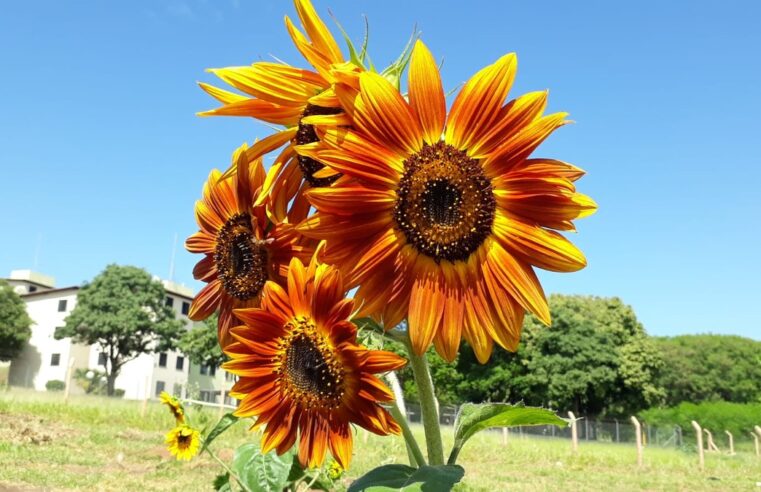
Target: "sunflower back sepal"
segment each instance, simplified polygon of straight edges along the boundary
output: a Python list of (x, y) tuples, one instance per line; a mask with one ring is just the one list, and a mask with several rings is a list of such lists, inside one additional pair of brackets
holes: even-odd
[(295, 457), (295, 453), (290, 451), (279, 456), (273, 451), (263, 454), (258, 443), (248, 443), (240, 446), (236, 449), (231, 468), (243, 487), (252, 492), (281, 492), (289, 483), (289, 478)]
[(222, 416), (215, 426), (211, 430), (205, 438), (201, 451), (202, 452), (218, 437), (239, 420), (240, 419), (231, 412)]
[(455, 463), (459, 453), (466, 441), (476, 433), (489, 428), (502, 427), (553, 425), (564, 427), (568, 425), (568, 421), (558, 416), (550, 410), (538, 407), (527, 407), (522, 404), (492, 403), (476, 404), (468, 403), (461, 406), (455, 421), (455, 435), (454, 444), (448, 462), (451, 465)]
[(439, 491), (444, 492), (449, 491), (464, 477), (464, 469), (458, 465), (423, 466), (419, 468), (398, 464), (390, 464), (373, 469), (352, 483), (348, 488), (348, 492), (376, 492), (391, 490), (402, 492), (425, 491)]

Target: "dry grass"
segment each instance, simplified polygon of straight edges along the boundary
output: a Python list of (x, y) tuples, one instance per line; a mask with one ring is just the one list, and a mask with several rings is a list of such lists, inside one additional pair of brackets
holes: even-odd
[[(157, 404), (151, 404), (144, 419), (140, 414), (140, 403), (93, 397), (75, 397), (66, 406), (62, 402), (62, 395), (14, 390), (0, 393), (0, 490), (32, 488), (90, 490), (210, 490), (213, 477), (220, 472), (219, 466), (206, 455), (187, 463), (176, 463), (163, 448), (163, 435), (173, 423), (168, 411)], [(629, 490), (677, 491), (716, 490), (761, 490), (761, 459), (746, 451), (733, 456), (713, 454), (707, 456), (705, 473), (697, 470), (697, 458), (693, 453), (671, 449), (646, 448), (645, 467), (637, 471), (634, 446), (621, 444), (582, 443), (578, 456), (571, 455), (567, 440), (511, 437), (509, 444), (503, 447), (500, 433), (482, 433), (467, 444), (459, 459), (467, 473), (458, 491)], [(356, 438), (353, 465), (343, 485), (378, 464), (407, 462), (402, 438), (383, 438), (359, 432)], [(234, 447), (252, 438), (241, 421), (212, 446), (223, 459), (230, 460)], [(190, 415), (195, 424), (211, 424), (217, 413), (190, 409)], [(451, 439), (451, 430), (445, 430), (445, 438)]]

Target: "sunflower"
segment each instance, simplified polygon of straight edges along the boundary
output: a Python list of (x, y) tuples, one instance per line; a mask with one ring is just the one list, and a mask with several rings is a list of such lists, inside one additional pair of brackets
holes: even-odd
[(352, 128), (318, 127), (319, 143), (300, 146), (296, 150), (345, 175), (329, 188), (309, 189), (307, 196), (317, 212), (298, 227), (305, 235), (326, 240), (324, 261), (336, 264), (347, 277), (348, 287), (359, 286), (356, 298), (363, 302), (361, 315), (372, 315), (390, 329), (407, 317), (412, 344), (416, 354), (423, 354), (432, 341), (442, 358), (454, 360), (462, 337), (472, 346), (480, 363), (487, 362), (495, 341), (507, 350), (516, 351), (525, 310), (549, 325), (550, 315), (544, 294), (532, 266), (559, 272), (575, 271), (586, 266), (585, 255), (555, 230), (575, 230), (571, 220), (589, 215), (597, 208), (592, 199), (576, 192), (574, 182), (584, 174), (580, 169), (558, 160), (529, 158), (534, 149), (553, 131), (567, 122), (565, 112), (543, 116), (547, 91), (530, 93), (504, 104), (516, 71), (516, 56), (510, 53), (477, 73), (462, 87), (447, 116), (445, 98), (435, 59), (420, 40), (414, 47), (408, 79), (409, 102), (385, 79), (369, 71), (357, 75), (355, 83), (336, 85), (336, 93), (352, 120)]
[[(282, 63), (266, 62), (256, 62), (249, 66), (231, 67), (208, 70), (246, 95), (237, 94), (203, 83), (198, 85), (222, 104), (220, 108), (198, 113), (202, 116), (247, 116), (266, 122), (286, 126), (286, 129), (268, 137), (273, 143), (290, 141), (276, 161), (273, 174), (274, 180), (266, 182), (265, 193), (272, 187), (280, 200), (276, 202), (275, 211), (282, 215), (288, 202), (294, 196), (281, 193), (282, 189), (303, 178), (309, 186), (328, 186), (339, 177), (333, 173), (326, 177), (320, 177), (319, 172), (324, 166), (310, 157), (296, 155), (292, 148), (294, 144), (303, 144), (318, 141), (313, 125), (305, 122), (305, 118), (317, 115), (336, 115), (341, 112), (339, 103), (332, 89), (335, 80), (330, 68), (335, 64), (347, 64), (335, 40), (317, 13), (309, 0), (295, 0), (294, 4), (306, 35), (299, 30), (286, 15), (285, 21), (288, 32), (298, 50), (315, 70), (296, 68)], [(340, 114), (336, 119), (342, 122)]]
[(238, 341), (224, 348), (231, 360), (222, 365), (226, 370), (241, 377), (229, 393), (241, 401), (235, 414), (241, 417), (257, 416), (255, 427), (265, 426), (262, 439), (262, 453), (275, 449), (281, 455), (293, 446), (299, 433), (299, 459), (304, 466), (317, 467), (323, 462), (328, 446), (334, 458), (344, 470), (349, 466), (352, 450), (352, 435), (350, 424), (355, 423), (380, 436), (400, 432), (400, 427), (378, 403), (392, 401), (394, 395), (374, 374), (395, 370), (406, 364), (404, 359), (390, 352), (370, 350), (356, 343), (357, 328), (349, 319), (354, 309), (353, 300), (344, 298), (345, 291), (341, 274), (333, 266), (319, 265), (314, 258), (307, 269), (297, 259), (290, 262), (286, 291), (275, 282), (266, 282), (261, 308), (236, 309), (235, 314), (245, 325), (232, 328), (231, 334)]
[(166, 391), (162, 391), (160, 395), (161, 403), (167, 405), (170, 411), (176, 420), (177, 424), (182, 424), (185, 422), (184, 411), (183, 407), (179, 400), (173, 396), (170, 396)]
[(176, 427), (166, 434), (165, 438), (165, 442), (168, 446), (169, 452), (179, 460), (184, 460), (189, 461), (198, 453), (200, 444), (200, 435), (199, 431), (189, 426), (183, 424)]
[(224, 180), (219, 170), (213, 170), (204, 186), (202, 199), (195, 204), (196, 219), (200, 230), (186, 240), (187, 251), (206, 255), (194, 267), (193, 277), (208, 283), (192, 301), (189, 316), (191, 320), (203, 320), (219, 309), (218, 337), (222, 346), (230, 342), (229, 329), (234, 323), (232, 310), (236, 308), (257, 306), (265, 283), (269, 280), (284, 282), (288, 264), (293, 257), (308, 261), (314, 249), (315, 241), (306, 238), (296, 231), (293, 224), (308, 211), (309, 206), (306, 200), (295, 201), (284, 221), (272, 223), (268, 217), (267, 202), (257, 205), (253, 204), (260, 198), (262, 186), (266, 178), (261, 158), (250, 164), (245, 143), (232, 155), (236, 170), (230, 178)]

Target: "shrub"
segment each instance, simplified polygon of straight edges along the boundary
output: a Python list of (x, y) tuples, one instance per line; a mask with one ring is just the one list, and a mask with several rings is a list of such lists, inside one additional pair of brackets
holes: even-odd
[(651, 408), (641, 413), (640, 417), (650, 425), (661, 426), (679, 426), (685, 435), (695, 436), (690, 422), (696, 420), (702, 427), (711, 431), (715, 438), (723, 439), (725, 429), (729, 431), (734, 435), (736, 440), (747, 440), (754, 426), (761, 422), (761, 403), (749, 403), (745, 404), (720, 401), (698, 403), (697, 404), (685, 402), (670, 408)]
[(124, 389), (116, 389), (115, 388), (113, 397), (118, 398), (123, 398), (125, 391)]
[(47, 390), (50, 391), (62, 391), (65, 389), (65, 385), (64, 381), (58, 380), (49, 380), (45, 385)]

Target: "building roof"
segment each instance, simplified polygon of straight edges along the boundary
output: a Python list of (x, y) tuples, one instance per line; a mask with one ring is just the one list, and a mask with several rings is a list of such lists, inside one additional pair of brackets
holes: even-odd
[(32, 297), (41, 296), (51, 294), (63, 294), (64, 292), (75, 291), (79, 290), (81, 288), (78, 286), (69, 286), (71, 287), (58, 288), (43, 290), (27, 293), (19, 294), (24, 299)]

